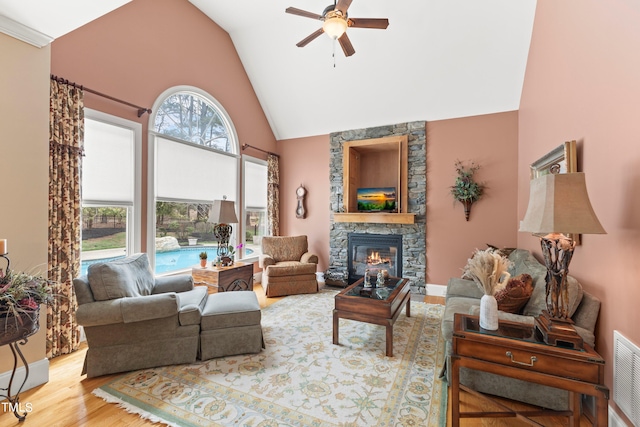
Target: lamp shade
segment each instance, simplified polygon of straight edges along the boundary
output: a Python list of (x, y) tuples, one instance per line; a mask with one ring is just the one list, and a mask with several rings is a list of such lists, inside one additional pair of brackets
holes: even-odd
[(207, 222), (211, 223), (228, 224), (235, 223), (239, 223), (235, 213), (235, 206), (233, 201), (229, 201), (225, 199), (226, 200), (215, 200), (209, 213), (209, 217)]
[(339, 38), (344, 34), (347, 29), (348, 25), (346, 20), (339, 15), (337, 16), (330, 17), (327, 19), (325, 19), (323, 26), (323, 30), (330, 38), (335, 39)]
[(591, 205), (587, 191), (584, 173), (569, 173), (565, 174), (547, 174), (530, 181), (530, 196), (527, 210), (520, 226), (520, 231), (524, 231), (539, 234), (560, 233), (567, 234), (571, 233), (580, 234), (606, 234)]

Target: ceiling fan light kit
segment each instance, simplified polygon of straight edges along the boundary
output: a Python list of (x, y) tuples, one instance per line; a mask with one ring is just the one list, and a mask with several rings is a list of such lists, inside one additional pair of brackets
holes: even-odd
[(337, 39), (343, 35), (347, 31), (348, 25), (346, 19), (339, 12), (333, 11), (328, 13), (325, 19), (322, 27), (325, 34), (326, 34), (332, 39)]
[(346, 57), (348, 57), (356, 53), (347, 34), (347, 28), (352, 27), (356, 28), (387, 29), (389, 22), (387, 18), (348, 18), (347, 11), (353, 0), (340, 0), (325, 8), (322, 14), (317, 14), (292, 7), (287, 8), (285, 11), (287, 13), (323, 21), (323, 26), (296, 44), (299, 48), (305, 46), (323, 33), (325, 33), (331, 38), (338, 41)]

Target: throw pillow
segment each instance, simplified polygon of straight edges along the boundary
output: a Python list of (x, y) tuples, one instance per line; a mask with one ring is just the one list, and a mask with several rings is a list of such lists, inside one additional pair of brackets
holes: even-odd
[(501, 290), (494, 295), (498, 304), (498, 309), (505, 312), (518, 314), (522, 308), (528, 301), (533, 291), (533, 280), (531, 276), (525, 273), (509, 279), (507, 285)]
[(89, 265), (87, 274), (90, 288), (96, 301), (102, 301), (127, 297), (134, 297), (144, 295), (150, 295), (153, 289), (155, 281), (146, 254), (135, 254), (124, 258), (106, 262)]

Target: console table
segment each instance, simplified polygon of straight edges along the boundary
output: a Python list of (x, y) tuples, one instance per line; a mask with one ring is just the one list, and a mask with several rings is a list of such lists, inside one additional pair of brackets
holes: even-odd
[[(593, 426), (606, 427), (608, 422), (608, 406), (609, 390), (604, 384), (604, 360), (589, 346), (585, 344), (583, 349), (571, 349), (547, 345), (543, 341), (532, 325), (500, 320), (498, 330), (491, 331), (480, 328), (478, 317), (457, 313), (454, 319), (453, 345), (451, 359), (451, 392), (452, 426), (459, 427), (460, 418), (505, 417), (515, 417), (536, 425), (529, 417), (554, 415), (569, 416), (569, 426), (576, 427), (580, 426), (581, 394), (594, 396), (596, 401), (592, 422)], [(569, 391), (570, 407), (565, 411), (540, 410), (530, 411), (515, 411), (496, 402), (504, 411), (494, 412), (460, 412), (459, 390), (463, 389), (477, 396), (491, 400), (491, 398), (469, 389), (459, 384), (460, 367), (473, 369), (563, 389)]]
[(245, 290), (253, 291), (253, 263), (235, 262), (233, 265), (225, 267), (196, 267), (192, 268), (192, 276), (196, 285), (207, 285), (209, 293)]

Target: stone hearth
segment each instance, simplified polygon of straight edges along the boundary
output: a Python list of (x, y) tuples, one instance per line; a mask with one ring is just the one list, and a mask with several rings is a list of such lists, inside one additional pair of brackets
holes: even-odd
[(416, 214), (414, 224), (392, 224), (336, 222), (331, 217), (330, 236), (330, 253), (329, 266), (330, 270), (348, 272), (348, 233), (395, 234), (402, 235), (402, 276), (410, 280), (413, 293), (425, 295), (426, 258), (426, 121), (418, 121), (387, 126), (332, 133), (330, 137), (330, 183), (331, 195), (330, 204), (332, 212), (338, 212), (342, 204), (343, 184), (343, 142), (402, 135), (408, 135), (409, 154), (408, 159), (408, 211)]

